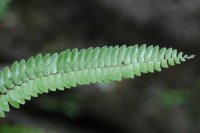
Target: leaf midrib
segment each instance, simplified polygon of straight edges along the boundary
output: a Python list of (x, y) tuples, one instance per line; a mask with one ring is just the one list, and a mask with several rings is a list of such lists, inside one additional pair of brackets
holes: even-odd
[[(25, 81), (23, 81), (19, 84), (21, 85), (14, 84), (13, 82), (14, 86), (15, 87), (9, 88), (5, 88), (8, 90), (6, 91), (5, 92), (0, 94), (0, 96), (5, 95), (10, 91), (17, 87), (18, 85), (19, 87), (22, 86), (24, 84), (28, 84), (29, 82), (33, 80), (34, 81), (41, 78), (45, 77), (48, 78), (49, 76), (61, 74), (66, 74), (71, 72), (82, 71), (87, 70), (100, 68), (101, 69), (105, 69), (117, 67), (121, 67), (131, 65), (137, 65), (143, 63), (153, 63), (160, 62), (162, 61), (160, 60), (156, 60), (154, 61), (146, 61), (134, 63), (123, 64), (119, 65), (121, 64), (118, 64), (114, 66), (113, 65), (107, 66), (102, 66), (104, 67), (99, 66), (94, 68), (90, 67), (92, 68), (87, 68), (75, 70), (73, 70), (66, 72), (61, 72), (51, 73), (45, 76), (44, 75), (42, 76), (38, 76), (37, 74), (36, 78), (30, 78), (29, 76), (29, 80)], [(161, 60), (163, 61), (166, 61), (170, 59), (173, 59), (174, 61), (174, 58), (170, 58), (166, 59)]]

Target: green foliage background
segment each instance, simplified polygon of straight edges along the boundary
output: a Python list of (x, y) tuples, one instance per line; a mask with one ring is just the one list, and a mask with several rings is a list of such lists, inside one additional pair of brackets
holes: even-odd
[(10, 2), (10, 0), (0, 0), (0, 18), (1, 18), (8, 7), (8, 5)]
[(4, 125), (0, 127), (0, 132), (3, 133), (45, 133), (41, 131), (33, 128), (29, 128), (22, 126), (10, 126)]

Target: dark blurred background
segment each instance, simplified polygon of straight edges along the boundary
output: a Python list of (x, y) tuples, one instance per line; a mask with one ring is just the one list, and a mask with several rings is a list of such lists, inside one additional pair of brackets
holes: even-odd
[[(160, 73), (148, 74), (132, 79), (126, 79), (121, 82), (114, 82), (110, 84), (96, 84), (81, 86), (62, 92), (57, 91), (42, 95), (38, 98), (34, 98), (26, 103), (20, 110), (12, 108), (5, 119), (0, 119), (0, 133), (12, 133), (6, 129), (10, 129), (14, 126), (20, 133), (27, 133), (27, 129), (22, 131), (20, 128), (30, 128), (35, 133), (40, 131), (46, 133), (142, 133), (200, 133), (200, 69), (199, 55), (200, 45), (200, 0), (167, 0), (163, 1), (157, 0), (59, 0), (11, 0), (0, 0), (0, 68), (9, 65), (16, 60), (25, 59), (38, 53), (60, 52), (68, 48), (86, 48), (106, 45), (139, 44), (147, 44), (160, 45), (160, 47), (172, 47), (189, 54), (197, 54), (196, 58), (180, 65), (167, 69)], [(12, 131), (14, 133), (18, 133), (18, 131)]]

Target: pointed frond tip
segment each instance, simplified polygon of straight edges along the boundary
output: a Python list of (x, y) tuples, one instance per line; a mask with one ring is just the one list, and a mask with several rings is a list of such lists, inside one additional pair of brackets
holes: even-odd
[(159, 46), (154, 46), (152, 45), (148, 46), (145, 44), (140, 46), (138, 45), (128, 46), (124, 45), (120, 46), (111, 46), (109, 47), (105, 46), (101, 48), (99, 47), (79, 50), (76, 48), (72, 50), (68, 49), (60, 53), (48, 54), (44, 55), (40, 54), (34, 57), (30, 57), (27, 61), (23, 59), (19, 62), (17, 61), (12, 64), (10, 68), (8, 67), (4, 68), (0, 73), (0, 117), (5, 117), (4, 111), (8, 112), (10, 109), (10, 105), (16, 108), (20, 108), (20, 104), (25, 104), (25, 100), (31, 100), (31, 97), (38, 97), (39, 94), (47, 93), (50, 91), (63, 90), (66, 88), (76, 87), (77, 85), (81, 85), (93, 83), (106, 83), (114, 81), (120, 81), (124, 78), (133, 78), (136, 76), (141, 76), (142, 73), (152, 73), (156, 71), (160, 71), (165, 68), (179, 64), (187, 60), (195, 57), (195, 55), (184, 55), (183, 52), (179, 52), (175, 49), (169, 48), (159, 48)]
[(196, 55), (191, 55), (189, 56), (187, 55), (186, 54), (184, 58), (189, 59), (194, 59)]

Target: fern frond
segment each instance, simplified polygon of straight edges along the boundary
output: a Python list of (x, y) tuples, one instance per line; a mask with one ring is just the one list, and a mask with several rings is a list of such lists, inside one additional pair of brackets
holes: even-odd
[(76, 48), (72, 50), (67, 49), (66, 51), (60, 53), (48, 54), (45, 55), (39, 54), (35, 57), (30, 57), (26, 62), (24, 59), (18, 62), (14, 62), (10, 68), (8, 67), (4, 68), (0, 73), (0, 118), (5, 116), (4, 112), (9, 110), (9, 104), (16, 108), (20, 108), (20, 104), (25, 104), (25, 100), (29, 100), (33, 97), (38, 97), (39, 94), (47, 93), (50, 91), (63, 90), (67, 88), (75, 87), (77, 84), (81, 85), (93, 83), (105, 83), (113, 81), (121, 81), (122, 78), (134, 78), (135, 76), (139, 76), (143, 73), (152, 73), (156, 71), (161, 71), (162, 68), (167, 68), (170, 66), (184, 62), (188, 59), (194, 58), (194, 55), (189, 56), (187, 55), (183, 55), (183, 51), (178, 53), (176, 49), (168, 48), (159, 48), (159, 46), (149, 46), (143, 45), (139, 46), (137, 45), (126, 47), (126, 45), (121, 46), (107, 47), (108, 46), (93, 48), (83, 49), (79, 51)]

